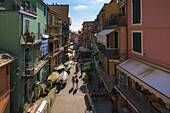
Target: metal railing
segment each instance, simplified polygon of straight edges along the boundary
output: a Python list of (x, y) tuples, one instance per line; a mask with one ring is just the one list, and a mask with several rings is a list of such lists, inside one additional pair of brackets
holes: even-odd
[(112, 14), (110, 18), (104, 20), (104, 27), (111, 26), (111, 25), (115, 25), (122, 26), (127, 25), (126, 18), (125, 14)]
[(87, 83), (86, 85), (86, 94), (89, 104), (89, 106), (91, 106), (93, 113), (96, 113), (96, 111), (93, 103), (91, 97), (89, 93), (89, 91), (87, 87)]

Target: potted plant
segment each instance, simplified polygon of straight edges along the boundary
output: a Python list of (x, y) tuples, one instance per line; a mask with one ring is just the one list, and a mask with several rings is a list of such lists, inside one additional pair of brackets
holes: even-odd
[(41, 88), (39, 84), (36, 84), (34, 87), (34, 95), (36, 100), (38, 98), (40, 94), (40, 90)]
[(28, 103), (24, 103), (22, 107), (23, 113), (27, 113), (27, 111)]

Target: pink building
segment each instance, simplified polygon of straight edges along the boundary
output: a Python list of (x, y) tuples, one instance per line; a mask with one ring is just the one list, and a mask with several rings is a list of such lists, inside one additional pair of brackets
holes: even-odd
[[(142, 112), (142, 107), (148, 111), (144, 112), (156, 112), (158, 111), (164, 113), (169, 113), (170, 111), (170, 53), (170, 10), (169, 3), (170, 5), (170, 0), (127, 0), (128, 27), (128, 53), (129, 59), (122, 63), (117, 66), (120, 71), (119, 78), (126, 77), (126, 84), (129, 88), (133, 89), (136, 94), (134, 93), (131, 95), (133, 99), (128, 101), (126, 105), (131, 111), (138, 112)], [(141, 101), (140, 98), (142, 98), (153, 107), (149, 107), (137, 106), (134, 101)], [(122, 102), (128, 100), (129, 97), (126, 98), (126, 96), (122, 94), (123, 96)], [(121, 85), (121, 80), (120, 83)]]

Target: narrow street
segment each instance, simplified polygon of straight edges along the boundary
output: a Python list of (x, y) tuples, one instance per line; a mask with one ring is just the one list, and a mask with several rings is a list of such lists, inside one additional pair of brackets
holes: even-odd
[[(86, 108), (85, 95), (85, 86), (83, 86), (83, 82), (82, 78), (79, 78), (79, 86), (78, 90), (75, 90), (75, 87), (72, 91), (72, 84), (71, 79), (74, 74), (75, 70), (75, 65), (72, 65), (72, 68), (71, 68), (69, 77), (66, 85), (64, 89), (63, 89), (57, 94), (56, 95), (56, 99), (55, 97), (54, 103), (51, 110), (51, 113), (83, 113), (83, 110), (85, 113), (85, 111), (87, 107)], [(80, 77), (80, 71), (78, 74), (78, 77)]]

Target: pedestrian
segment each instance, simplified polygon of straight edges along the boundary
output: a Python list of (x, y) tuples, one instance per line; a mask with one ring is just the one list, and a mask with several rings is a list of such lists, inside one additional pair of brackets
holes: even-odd
[(76, 78), (76, 89), (78, 89), (78, 82), (79, 82), (78, 78)]
[(98, 92), (100, 92), (101, 84), (99, 81), (98, 86)]
[(73, 87), (74, 89), (75, 78), (73, 75), (72, 80)]
[(93, 98), (97, 99), (96, 92), (93, 88), (92, 96), (91, 94), (93, 100)]
[(83, 70), (83, 66), (81, 64), (80, 68), (81, 72), (81, 76), (82, 76)]
[(93, 113), (92, 109), (89, 105), (88, 109), (89, 110), (85, 112), (87, 113)]
[(78, 72), (78, 64), (76, 64), (76, 76)]

